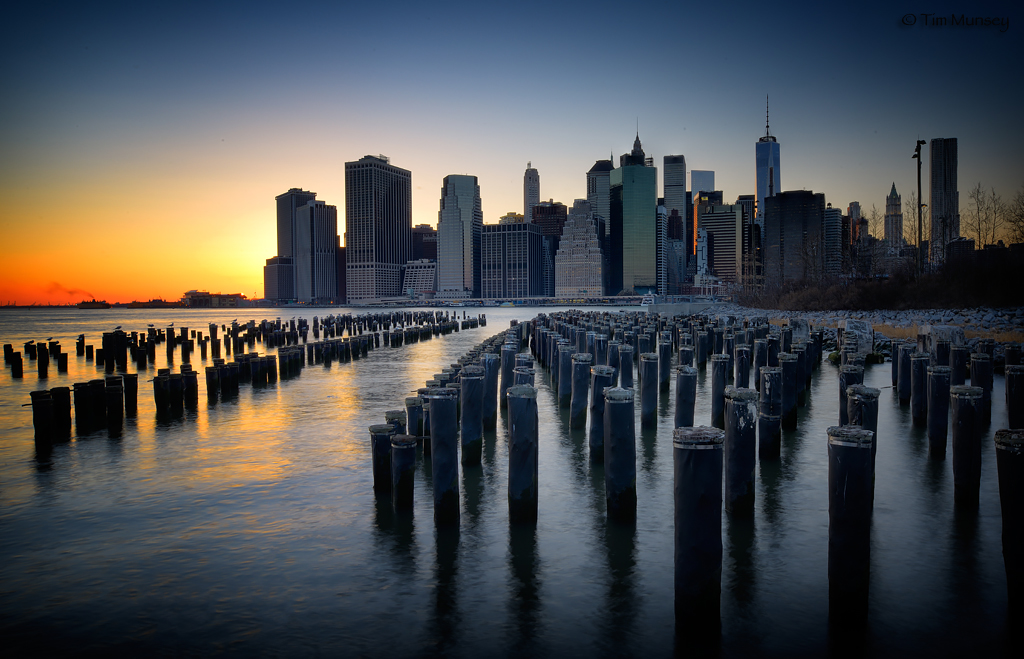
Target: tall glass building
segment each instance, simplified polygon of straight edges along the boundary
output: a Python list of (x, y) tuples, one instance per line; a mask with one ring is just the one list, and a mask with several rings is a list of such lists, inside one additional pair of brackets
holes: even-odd
[(637, 134), (631, 153), (620, 156), (620, 167), (610, 172), (610, 241), (611, 249), (609, 287), (608, 293), (613, 296), (621, 292), (632, 295), (642, 295), (657, 292), (657, 169), (646, 164), (646, 158)]
[(391, 165), (387, 157), (367, 155), (358, 161), (345, 163), (346, 210), (346, 278), (348, 301), (354, 301), (401, 296), (401, 269), (412, 255), (411, 172)]
[(481, 298), (481, 240), (483, 229), (481, 196), (477, 177), (465, 175), (449, 175), (444, 178), (441, 193), (437, 243), (438, 265), (438, 290), (437, 297), (446, 299)]
[(958, 151), (957, 138), (937, 138), (931, 140), (929, 147), (930, 155), (930, 181), (929, 210), (931, 219), (930, 248), (932, 264), (941, 264), (944, 260), (946, 245), (960, 237), (960, 224), (958, 182)]
[(780, 165), (780, 146), (775, 137), (771, 135), (766, 112), (766, 133), (758, 141), (755, 146), (756, 166), (756, 223), (763, 227), (765, 212), (765, 199), (781, 192)]

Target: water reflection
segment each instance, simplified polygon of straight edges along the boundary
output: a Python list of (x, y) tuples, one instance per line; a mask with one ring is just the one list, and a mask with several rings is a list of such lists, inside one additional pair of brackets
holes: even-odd
[(608, 656), (622, 656), (631, 654), (631, 641), (641, 601), (636, 589), (635, 579), (636, 555), (636, 521), (618, 521), (611, 519), (606, 519), (603, 533), (609, 572), (608, 590), (602, 615), (606, 619), (600, 625), (603, 632), (602, 644)]
[(433, 614), (428, 624), (429, 644), (434, 651), (440, 654), (446, 654), (454, 650), (457, 643), (461, 617), (458, 607), (457, 589), (458, 557), (460, 531), (457, 525), (435, 527), (435, 545), (436, 549), (434, 571), (434, 605)]
[(537, 533), (535, 524), (519, 524), (511, 523), (509, 527), (509, 607), (513, 633), (509, 648), (511, 656), (532, 656), (538, 653), (536, 639), (540, 636), (541, 622), (541, 603), (540, 596), (541, 582), (540, 565), (537, 558)]

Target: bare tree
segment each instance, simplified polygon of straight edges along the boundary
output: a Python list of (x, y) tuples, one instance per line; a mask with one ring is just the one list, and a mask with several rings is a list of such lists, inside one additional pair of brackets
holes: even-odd
[(976, 248), (980, 248), (985, 244), (984, 240), (985, 234), (984, 227), (987, 203), (987, 196), (980, 182), (968, 192), (968, 205), (965, 213), (961, 215), (962, 230), (963, 235), (974, 239)]
[(1007, 204), (1005, 213), (1008, 237), (1011, 242), (1024, 242), (1024, 184), (1023, 182), (1012, 200)]
[(987, 204), (987, 212), (985, 224), (988, 242), (985, 244), (994, 244), (1002, 237), (1006, 226), (1006, 220), (1007, 206), (993, 188), (990, 188)]
[[(903, 207), (903, 237), (906, 244), (915, 246), (918, 244), (917, 225), (917, 209), (918, 201), (916, 191), (910, 191), (907, 196), (907, 200)], [(931, 234), (930, 225), (930, 208), (926, 205), (922, 207), (922, 240), (928, 240)]]

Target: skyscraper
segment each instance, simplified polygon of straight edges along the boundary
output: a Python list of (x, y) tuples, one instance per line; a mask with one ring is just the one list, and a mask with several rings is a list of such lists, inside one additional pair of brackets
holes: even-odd
[(532, 162), (528, 162), (527, 168), (524, 175), (524, 216), (526, 222), (532, 222), (532, 208), (539, 203), (540, 195), (540, 184), (538, 171), (532, 167)]
[(930, 141), (931, 168), (930, 175), (930, 196), (929, 209), (931, 221), (930, 244), (932, 264), (940, 264), (944, 262), (946, 245), (960, 236), (959, 198), (957, 177), (958, 169), (958, 149), (957, 138), (937, 138)]
[(483, 225), (481, 255), (482, 298), (523, 298), (543, 295), (543, 276), (541, 263), (543, 238), (537, 224), (522, 222), (522, 216), (510, 214), (497, 225)]
[(337, 207), (318, 200), (310, 200), (304, 205), (297, 208), (295, 214), (295, 241), (294, 245), (295, 289), (295, 300), (301, 303), (321, 305), (333, 303), (337, 300), (337, 275), (336, 266), (338, 235), (337, 230)]
[(348, 299), (351, 302), (401, 296), (401, 269), (410, 258), (412, 250), (411, 172), (391, 165), (387, 157), (367, 155), (358, 161), (345, 163), (346, 207), (346, 228), (345, 235)]
[(316, 198), (316, 193), (298, 188), (291, 188), (287, 192), (275, 197), (277, 209), (277, 234), (278, 256), (285, 257), (294, 257), (295, 231), (295, 215), (296, 209), (305, 205)]
[(829, 202), (824, 210), (822, 217), (823, 247), (824, 251), (823, 258), (824, 274), (828, 277), (836, 278), (841, 274), (843, 257), (842, 244), (842, 209), (834, 208)]
[(766, 132), (755, 145), (757, 210), (756, 223), (763, 226), (764, 219), (765, 199), (781, 191), (780, 164), (780, 146), (775, 137), (771, 135), (768, 121), (767, 102), (766, 100)]
[(543, 295), (552, 297), (555, 293), (556, 267), (555, 262), (555, 256), (559, 247), (561, 237), (567, 217), (567, 207), (560, 202), (549, 201), (547, 202), (540, 202), (533, 207), (533, 224), (537, 225), (543, 237), (543, 270), (544, 290)]
[(708, 170), (691, 170), (691, 192), (694, 205), (697, 203), (698, 193), (703, 192), (711, 192), (716, 190), (715, 185), (715, 172)]
[(425, 259), (436, 261), (437, 257), (437, 230), (427, 224), (419, 224), (413, 227), (412, 232), (413, 245), (412, 248), (412, 260), (416, 261)]
[(884, 236), (886, 243), (886, 247), (890, 254), (898, 254), (903, 244), (903, 216), (901, 206), (901, 197), (897, 192), (893, 181), (891, 191), (886, 200), (886, 207), (884, 219)]
[(822, 250), (822, 227), (825, 204), (824, 194), (808, 191), (788, 191), (766, 198), (765, 209), (764, 275), (767, 286), (777, 286), (789, 281), (816, 280), (821, 276), (824, 266)]
[(657, 280), (657, 169), (649, 165), (637, 134), (631, 153), (620, 156), (620, 167), (610, 172), (610, 240), (611, 244), (609, 294), (614, 295), (624, 292), (633, 295), (641, 295), (656, 292)]
[(597, 297), (603, 295), (603, 258), (599, 233), (603, 234), (603, 221), (599, 219), (593, 211), (590, 202), (580, 199), (576, 199), (566, 221), (563, 234), (556, 257), (556, 277), (555, 296), (567, 298), (578, 297)]
[(698, 231), (707, 235), (707, 263), (709, 272), (723, 282), (738, 283), (742, 281), (743, 250), (744, 240), (744, 210), (742, 205), (709, 205), (698, 203), (695, 211), (698, 217)]
[(483, 228), (481, 198), (477, 177), (465, 175), (449, 175), (444, 178), (441, 194), (438, 228), (438, 297), (449, 299), (466, 298), (477, 298), (481, 296), (481, 239)]
[(686, 189), (686, 170), (685, 157), (681, 155), (666, 155), (663, 160), (664, 164), (663, 175), (663, 194), (666, 211), (670, 216), (673, 210), (678, 211), (678, 215), (685, 216), (687, 211)]
[(605, 222), (606, 231), (610, 217), (609, 176), (614, 167), (612, 160), (597, 160), (587, 174), (587, 199), (596, 215)]
[[(277, 239), (278, 255), (266, 262), (270, 270), (265, 270), (265, 287), (264, 294), (266, 299), (282, 301), (294, 300), (296, 296), (295, 287), (294, 259), (295, 253), (295, 217), (296, 209), (315, 199), (316, 193), (292, 187), (286, 192), (275, 197), (277, 216)], [(266, 277), (271, 277), (269, 282)]]

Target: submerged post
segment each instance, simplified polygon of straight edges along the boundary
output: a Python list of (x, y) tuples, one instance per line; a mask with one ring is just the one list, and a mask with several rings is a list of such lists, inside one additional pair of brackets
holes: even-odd
[(572, 364), (573, 346), (569, 344), (563, 344), (559, 346), (558, 353), (559, 364), (558, 397), (559, 407), (566, 407), (570, 405), (572, 389)]
[(619, 384), (621, 388), (634, 388), (634, 347), (624, 344), (619, 347)]
[(483, 440), (483, 416), (482, 411), (485, 383), (485, 372), (483, 367), (469, 364), (463, 367), (460, 377), (461, 387), (461, 429), (462, 461), (464, 465), (480, 465)]
[(900, 404), (905, 404), (909, 403), (912, 395), (911, 382), (911, 357), (916, 346), (906, 342), (902, 342), (899, 347), (899, 358), (897, 392)]
[(511, 522), (533, 522), (537, 520), (538, 500), (538, 421), (537, 392), (536, 388), (528, 385), (515, 385), (508, 390), (509, 428), (509, 456), (508, 489), (509, 517)]
[(970, 359), (970, 350), (965, 346), (953, 345), (950, 350), (951, 384), (951, 386), (964, 385), (966, 381), (967, 366)]
[(604, 443), (605, 457), (605, 482), (607, 511), (610, 518), (625, 520), (633, 520), (636, 516), (636, 457), (634, 411), (634, 393), (633, 389), (617, 388), (605, 389), (605, 439)]
[(910, 406), (913, 425), (920, 427), (928, 427), (928, 371), (930, 356), (926, 353), (914, 353), (911, 357), (911, 395)]
[(950, 387), (950, 404), (952, 412), (952, 464), (954, 479), (954, 500), (957, 505), (977, 506), (979, 498), (981, 463), (981, 453), (980, 432), (983, 392), (980, 387), (960, 385)]
[(795, 429), (797, 424), (797, 384), (798, 356), (791, 353), (780, 353), (778, 359), (782, 374), (782, 428), (789, 430)]
[(1004, 370), (1005, 378), (1005, 398), (1007, 413), (1007, 423), (1010, 429), (1019, 429), (1024, 428), (1024, 366), (1018, 365), (1007, 365)]
[(828, 568), (830, 609), (862, 610), (866, 604), (870, 559), (871, 494), (874, 477), (871, 461), (872, 432), (855, 426), (828, 428), (828, 449), (829, 533)]
[(457, 524), (460, 517), (458, 471), (458, 452), (456, 416), (456, 395), (454, 390), (438, 387), (428, 389), (426, 395), (429, 405), (429, 414), (432, 476), (434, 500), (434, 518), (437, 525)]
[(586, 422), (590, 375), (592, 356), (588, 353), (575, 353), (572, 358), (572, 386), (570, 410), (570, 428), (575, 429), (585, 428)]
[(413, 435), (402, 434), (393, 436), (391, 440), (391, 492), (393, 508), (397, 511), (411, 510), (413, 506), (417, 437)]
[(674, 501), (674, 576), (676, 617), (688, 619), (696, 617), (717, 622), (720, 614), (721, 580), (723, 547), (722, 542), (722, 487), (724, 432), (718, 428), (696, 427), (676, 428), (673, 433)]
[(850, 424), (848, 417), (847, 392), (849, 387), (863, 383), (864, 368), (854, 365), (846, 365), (840, 367), (839, 380), (840, 397), (839, 414), (839, 425), (844, 426)]
[(751, 517), (754, 511), (754, 474), (756, 459), (756, 449), (757, 391), (727, 386), (724, 394), (725, 404), (725, 509), (738, 516)]
[(930, 457), (942, 459), (945, 455), (947, 441), (951, 370), (950, 366), (931, 366), (927, 368), (928, 378), (928, 394), (927, 429)]
[(391, 451), (392, 439), (396, 433), (393, 424), (377, 424), (369, 427), (371, 439), (371, 454), (373, 481), (373, 489), (379, 493), (390, 493), (392, 481)]
[(515, 355), (518, 347), (514, 344), (507, 343), (502, 345), (501, 352), (501, 358), (500, 381), (498, 395), (500, 407), (505, 408), (507, 405), (507, 398), (506, 393), (508, 388), (513, 385), (514, 380)]
[(688, 365), (682, 365), (676, 367), (676, 401), (674, 427), (692, 427), (694, 423), (697, 379), (697, 369)]
[(658, 381), (659, 359), (657, 353), (644, 353), (640, 355), (641, 408), (640, 412), (641, 426), (646, 427), (656, 426), (657, 399), (658, 395)]
[(484, 429), (494, 429), (496, 425), (498, 406), (498, 386), (500, 370), (500, 356), (492, 353), (486, 353), (480, 356), (480, 364), (484, 369), (484, 385), (483, 396), (481, 406), (482, 422)]
[(991, 410), (993, 383), (993, 365), (991, 356), (987, 353), (979, 352), (971, 354), (971, 385), (982, 389), (981, 414), (980, 421), (985, 424), (991, 419)]
[(711, 367), (711, 426), (724, 429), (725, 425), (724, 416), (724, 395), (727, 376), (728, 356), (716, 354), (710, 357)]
[(614, 370), (611, 366), (598, 366), (591, 367), (591, 398), (589, 416), (590, 421), (589, 438), (590, 459), (599, 462), (604, 462), (604, 410), (605, 406), (604, 391), (613, 386)]
[(1011, 613), (1019, 613), (1024, 606), (1024, 430), (1018, 429), (1009, 430), (1001, 429), (996, 432), (995, 437), (996, 456), (1002, 525), (1002, 546), (1007, 583), (1009, 608)]

